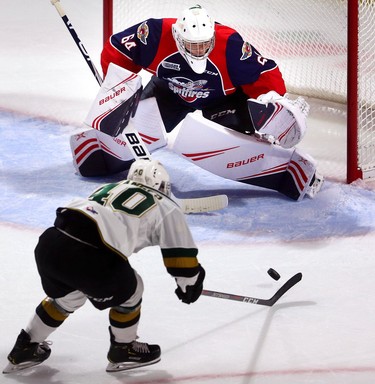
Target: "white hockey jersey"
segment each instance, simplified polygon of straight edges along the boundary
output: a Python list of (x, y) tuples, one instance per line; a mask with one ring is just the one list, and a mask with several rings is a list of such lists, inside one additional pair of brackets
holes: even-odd
[[(162, 252), (164, 263), (170, 273), (176, 276), (190, 274), (186, 272), (195, 270), (198, 265), (197, 256), (198, 250), (186, 221), (185, 217), (179, 206), (171, 199), (158, 191), (144, 185), (128, 180), (103, 185), (91, 194), (88, 199), (79, 199), (71, 202), (65, 208), (81, 212), (96, 223), (101, 237), (104, 244), (119, 253), (124, 257), (129, 257), (132, 253), (137, 252), (148, 246), (160, 246)], [(179, 269), (182, 273), (178, 273)]]

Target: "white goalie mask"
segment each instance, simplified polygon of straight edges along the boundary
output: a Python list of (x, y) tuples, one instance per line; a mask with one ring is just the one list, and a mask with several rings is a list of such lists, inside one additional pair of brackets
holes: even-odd
[(132, 163), (128, 173), (127, 179), (132, 181), (141, 183), (159, 191), (168, 196), (172, 195), (171, 194), (171, 189), (170, 178), (166, 170), (162, 164), (157, 160), (139, 159)]
[(201, 74), (206, 70), (207, 58), (213, 49), (215, 44), (215, 38), (214, 21), (208, 14), (206, 10), (199, 5), (194, 6), (184, 10), (182, 16), (177, 19), (176, 23), (172, 25), (173, 36), (176, 42), (177, 48), (194, 72)]

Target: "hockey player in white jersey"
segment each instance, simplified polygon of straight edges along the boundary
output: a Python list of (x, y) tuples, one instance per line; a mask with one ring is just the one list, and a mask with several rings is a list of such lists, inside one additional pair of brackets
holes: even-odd
[(42, 363), (50, 356), (51, 350), (46, 340), (68, 317), (88, 300), (99, 310), (109, 309), (109, 319), (110, 347), (108, 353), (108, 372), (125, 370), (156, 363), (160, 360), (161, 351), (159, 345), (136, 342), (143, 290), (142, 279), (128, 262), (128, 257), (148, 246), (159, 245), (167, 272), (175, 279), (177, 286), (175, 293), (182, 302), (189, 304), (195, 302), (202, 292), (205, 273), (197, 258), (198, 251), (181, 209), (170, 197), (171, 192), (169, 176), (164, 167), (156, 160), (137, 160), (130, 168), (127, 180), (101, 186), (86, 199), (78, 199), (63, 207), (58, 208), (55, 223), (42, 234), (35, 249), (35, 257), (43, 288), (47, 296), (37, 307), (34, 315), (26, 327), (22, 329), (8, 357), (9, 363), (2, 373), (11, 373)]

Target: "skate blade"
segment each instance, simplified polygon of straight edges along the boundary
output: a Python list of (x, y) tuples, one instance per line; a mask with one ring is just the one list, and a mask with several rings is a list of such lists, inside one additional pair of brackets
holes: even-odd
[(16, 364), (16, 365), (9, 362), (7, 366), (4, 369), (2, 373), (5, 374), (13, 373), (27, 369), (35, 366), (41, 364), (41, 362), (26, 362), (18, 364)]
[(131, 362), (111, 363), (111, 362), (107, 364), (106, 372), (115, 372), (128, 370), (137, 368), (154, 364), (160, 361), (160, 357), (156, 359), (148, 362), (143, 363)]

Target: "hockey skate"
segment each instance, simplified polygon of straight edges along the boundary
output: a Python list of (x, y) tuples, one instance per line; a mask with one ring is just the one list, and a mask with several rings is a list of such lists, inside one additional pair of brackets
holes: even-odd
[(39, 343), (35, 342), (31, 342), (29, 334), (22, 329), (19, 335), (13, 348), (8, 356), (9, 363), (4, 369), (3, 374), (12, 373), (32, 367), (41, 363), (47, 359), (50, 355), (51, 351), (46, 341)]
[(132, 369), (157, 363), (160, 359), (161, 352), (159, 345), (151, 345), (134, 341), (130, 343), (119, 343), (115, 341), (110, 330), (111, 338), (111, 345), (107, 356), (109, 363), (106, 369), (107, 372), (114, 372)]

